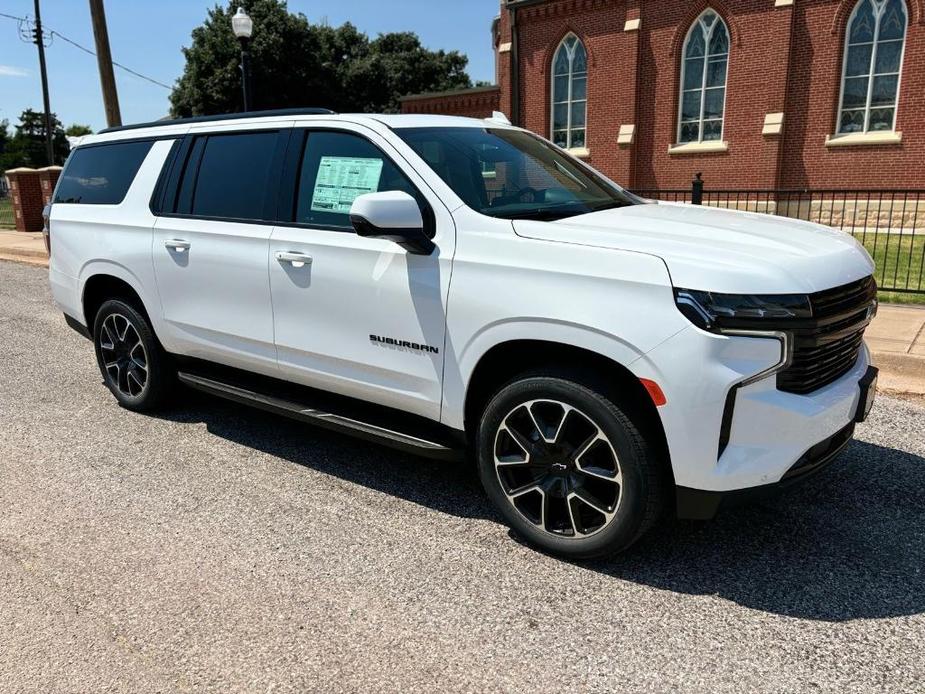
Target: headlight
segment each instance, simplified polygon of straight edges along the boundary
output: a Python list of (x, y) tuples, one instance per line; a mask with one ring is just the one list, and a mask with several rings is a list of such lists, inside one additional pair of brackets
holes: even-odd
[(761, 330), (765, 321), (779, 323), (791, 319), (812, 318), (812, 310), (808, 295), (749, 295), (725, 294), (699, 290), (675, 288), (675, 297), (678, 308), (691, 322), (702, 329), (717, 332), (727, 329), (752, 329)]

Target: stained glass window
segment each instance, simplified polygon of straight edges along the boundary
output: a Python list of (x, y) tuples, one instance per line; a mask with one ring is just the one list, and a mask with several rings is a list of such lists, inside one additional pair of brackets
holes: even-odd
[(899, 76), (903, 52), (907, 19), (906, 7), (902, 0), (861, 0), (854, 9), (848, 22), (838, 125), (838, 132), (843, 134), (893, 130), (898, 96)]
[(729, 32), (722, 19), (713, 10), (706, 10), (693, 23), (684, 42), (681, 70), (681, 91), (678, 136), (678, 143), (687, 143), (705, 141), (718, 141), (722, 139), (729, 46)]
[(571, 33), (562, 41), (557, 50), (553, 61), (552, 108), (552, 140), (559, 146), (565, 148), (582, 148), (586, 146), (587, 66), (587, 53), (580, 40)]

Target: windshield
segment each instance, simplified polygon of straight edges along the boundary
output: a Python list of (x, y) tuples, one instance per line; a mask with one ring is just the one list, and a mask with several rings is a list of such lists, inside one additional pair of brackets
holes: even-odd
[(587, 166), (565, 155), (554, 146), (529, 133), (505, 128), (398, 128), (397, 134), (421, 156), (469, 207), (483, 214), (502, 218), (552, 220), (645, 202), (639, 198), (606, 181)]

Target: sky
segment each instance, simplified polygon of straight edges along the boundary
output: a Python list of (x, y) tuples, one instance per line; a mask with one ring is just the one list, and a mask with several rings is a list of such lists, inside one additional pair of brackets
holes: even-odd
[[(467, 0), (460, 2), (425, 0), (289, 0), (289, 11), (304, 13), (312, 22), (326, 21), (335, 26), (349, 21), (374, 38), (380, 32), (415, 31), (429, 49), (460, 50), (470, 58), (468, 71), (473, 80), (494, 81), (494, 65), (490, 35), (491, 19), (498, 14), (500, 0)], [(189, 45), (191, 30), (205, 21), (207, 10), (216, 3), (197, 0), (160, 0), (151, 3), (138, 0), (104, 0), (113, 60), (169, 86), (181, 75), (184, 63), (181, 48)], [(89, 125), (94, 131), (106, 127), (96, 58), (56, 37), (46, 51), (51, 107), (65, 126), (76, 123)], [(17, 21), (0, 16), (0, 121), (7, 119), (13, 127), (24, 109), (43, 110), (36, 45), (19, 40)], [(151, 121), (164, 116), (169, 112), (168, 90), (115, 68), (123, 123)], [(95, 49), (87, 0), (42, 0), (41, 11), (45, 31), (54, 30), (86, 48)], [(0, 13), (21, 17), (34, 15), (34, 0), (0, 0)]]

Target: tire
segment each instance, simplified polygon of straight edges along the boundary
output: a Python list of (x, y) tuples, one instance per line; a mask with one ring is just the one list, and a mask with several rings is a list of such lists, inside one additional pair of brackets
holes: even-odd
[(93, 328), (93, 339), (97, 361), (105, 384), (123, 407), (137, 412), (149, 412), (160, 408), (167, 402), (172, 391), (176, 376), (169, 359), (154, 334), (146, 318), (136, 308), (121, 300), (116, 299), (106, 301), (97, 312)]
[(633, 422), (593, 379), (576, 374), (549, 371), (527, 374), (504, 386), (489, 402), (482, 415), (477, 434), (478, 470), (485, 491), (511, 527), (521, 536), (540, 549), (569, 559), (586, 559), (616, 554), (628, 548), (654, 524), (664, 508), (666, 491), (664, 466)]

